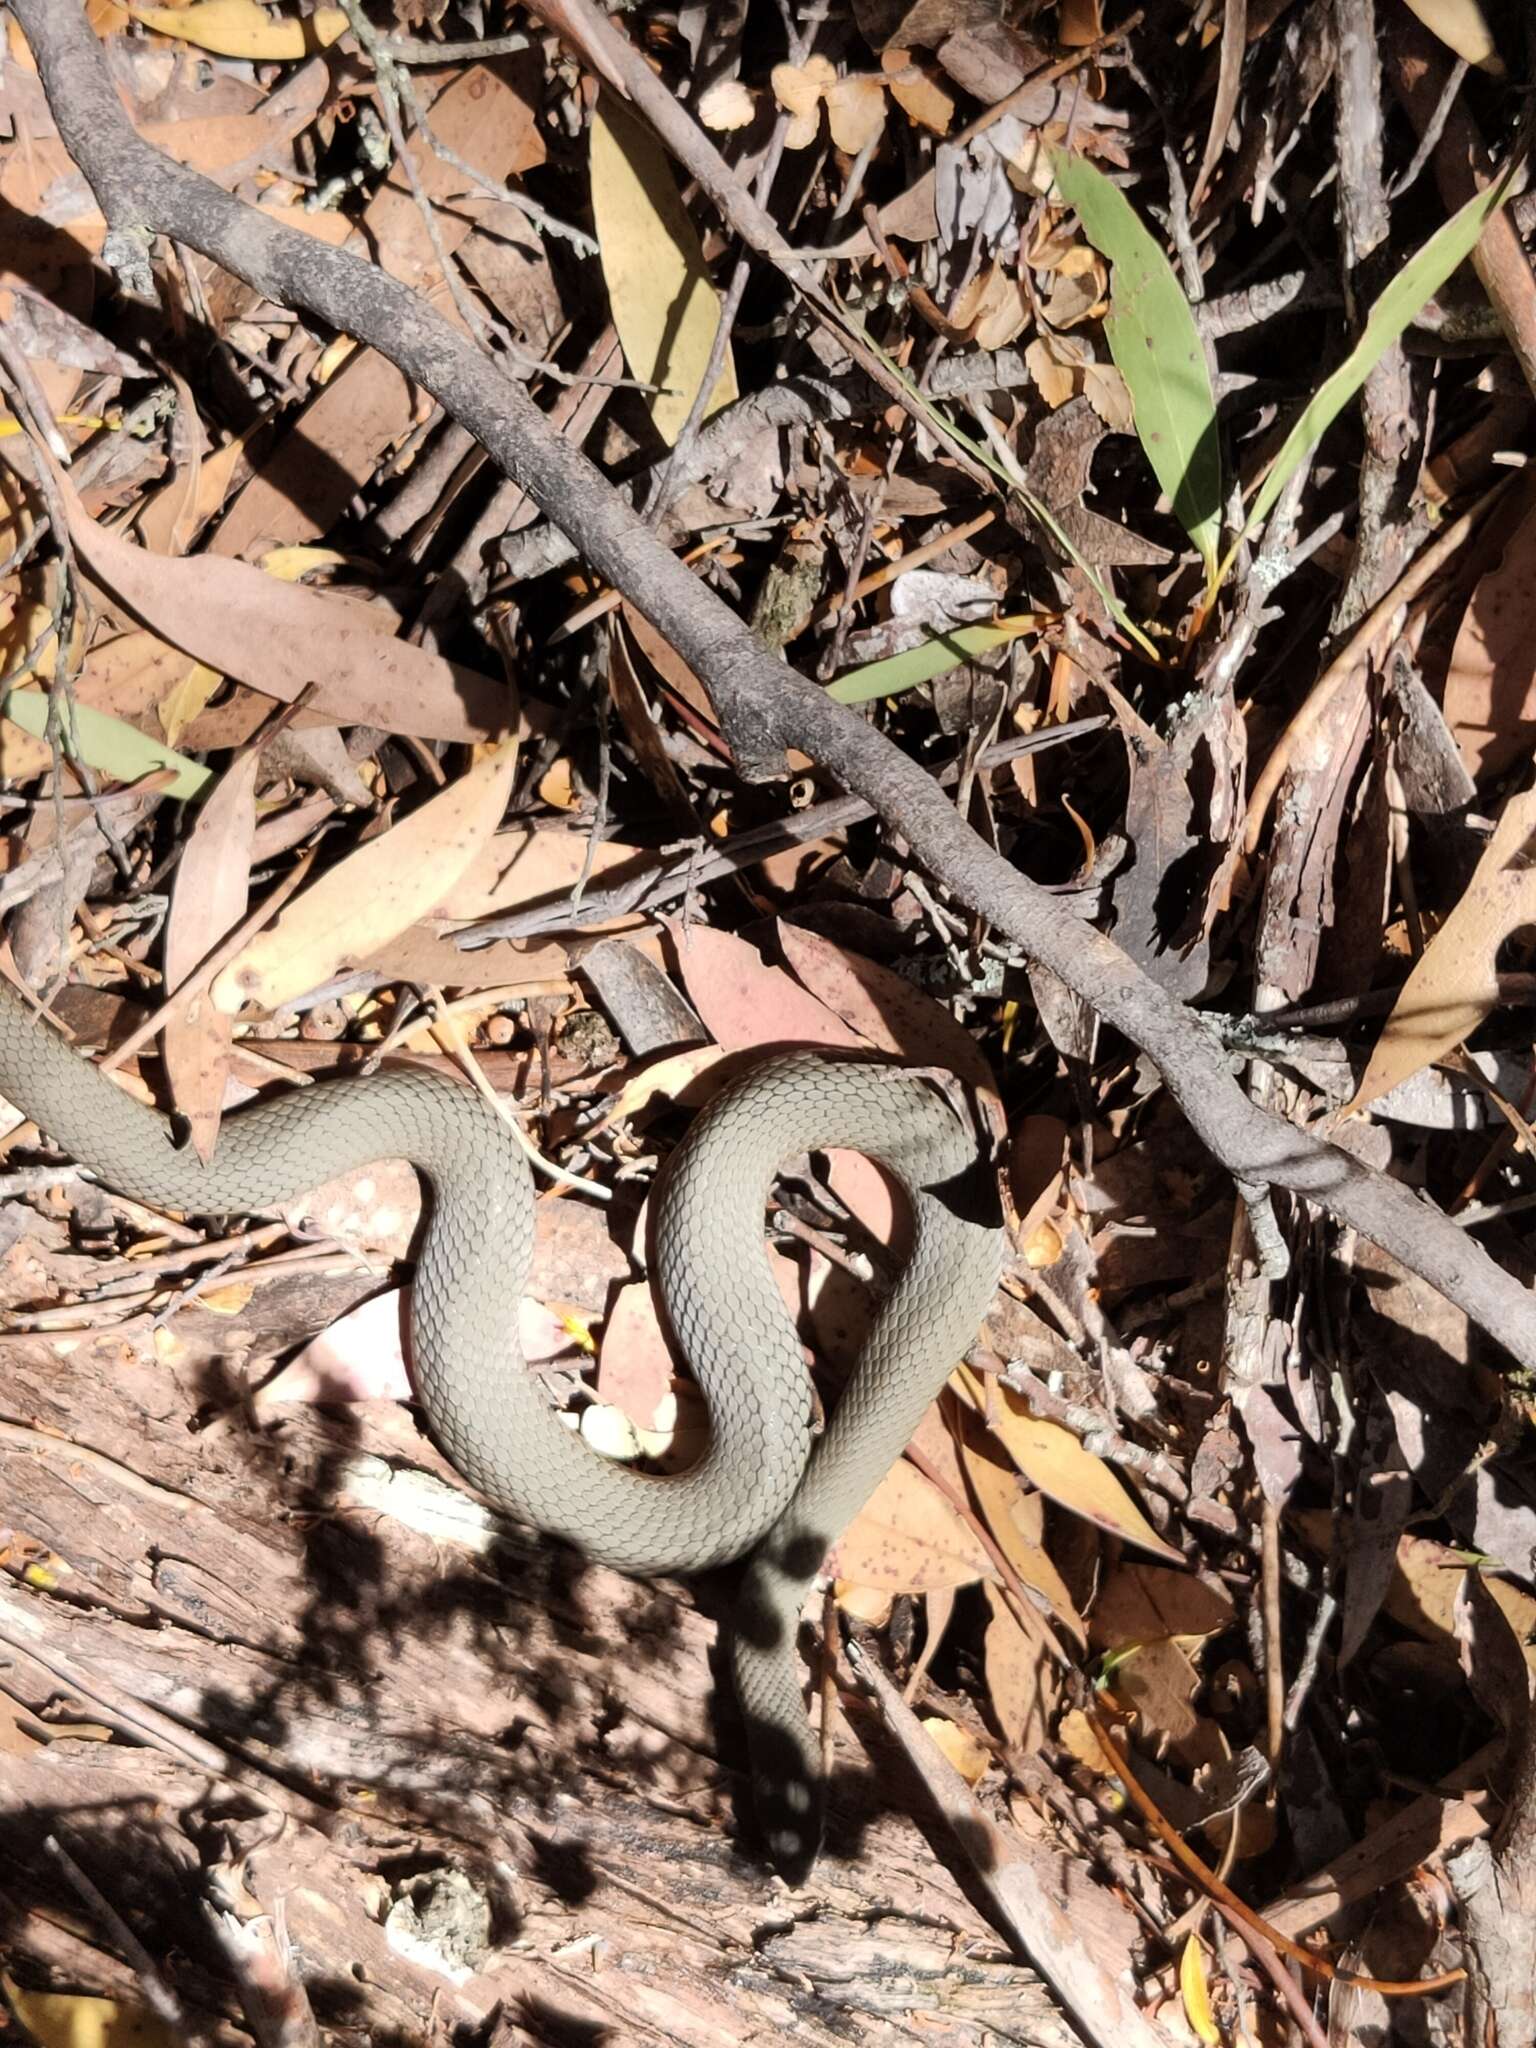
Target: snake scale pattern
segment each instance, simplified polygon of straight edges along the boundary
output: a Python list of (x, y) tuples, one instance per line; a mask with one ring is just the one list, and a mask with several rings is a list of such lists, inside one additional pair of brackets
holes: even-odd
[[(79, 1057), (12, 992), (0, 985), (0, 1092), (110, 1187), (138, 1201), (201, 1215), (245, 1213), (278, 1205), (335, 1176), (384, 1158), (405, 1158), (428, 1177), (433, 1199), (416, 1269), (412, 1338), (418, 1391), (433, 1434), (459, 1473), (497, 1508), (632, 1576), (698, 1572), (746, 1558), (733, 1615), (732, 1667), (751, 1742), (754, 1797), (769, 1852), (785, 1875), (803, 1877), (821, 1844), (819, 1761), (802, 1703), (794, 1646), (800, 1608), (828, 1550), (888, 1470), (977, 1329), (996, 1285), (1002, 1248), (995, 1201), (972, 1136), (935, 1087), (904, 1070), (812, 1053), (771, 1058), (722, 1090), (673, 1156), (656, 1200), (656, 1268), (669, 1320), (710, 1407), (711, 1447), (693, 1470), (663, 1479), (602, 1460), (561, 1424), (517, 1350), (517, 1310), (532, 1258), (534, 1195), (527, 1159), (491, 1108), (468, 1087), (408, 1067), (314, 1086), (254, 1105), (225, 1121), (211, 1165), (174, 1145), (168, 1124)], [(914, 1222), (912, 1255), (879, 1309), (829, 1427), (814, 1448), (805, 1360), (764, 1254), (764, 1206), (777, 1168), (813, 1146), (855, 1149), (885, 1167), (907, 1190)]]

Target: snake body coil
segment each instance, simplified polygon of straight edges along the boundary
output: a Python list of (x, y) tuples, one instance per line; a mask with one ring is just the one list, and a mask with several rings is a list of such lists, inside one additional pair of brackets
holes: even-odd
[[(534, 1198), (527, 1161), (493, 1110), (467, 1087), (407, 1068), (297, 1091), (242, 1111), (224, 1124), (212, 1164), (174, 1146), (167, 1125), (74, 1053), (11, 993), (0, 987), (0, 1091), (108, 1185), (139, 1201), (209, 1215), (281, 1205), (328, 1178), (384, 1158), (404, 1158), (426, 1174), (434, 1194), (413, 1291), (413, 1348), (419, 1393), (434, 1434), (453, 1464), (494, 1506), (629, 1574), (694, 1573), (751, 1553), (734, 1613), (733, 1671), (751, 1736), (757, 1805), (774, 1859), (790, 1874), (803, 1874), (819, 1847), (818, 1766), (801, 1700), (793, 1649), (799, 1608), (826, 1552), (895, 1459), (977, 1327), (996, 1286), (1001, 1240), (970, 1136), (936, 1090), (904, 1071), (805, 1054), (772, 1059), (723, 1091), (679, 1147), (660, 1191), (656, 1230), (658, 1274), (671, 1322), (710, 1406), (711, 1448), (691, 1472), (659, 1479), (602, 1460), (561, 1425), (516, 1351), (517, 1304), (530, 1269)], [(913, 1207), (914, 1251), (877, 1314), (835, 1416), (813, 1457), (804, 1359), (763, 1252), (763, 1211), (774, 1172), (786, 1158), (814, 1146), (859, 1150), (903, 1183)]]

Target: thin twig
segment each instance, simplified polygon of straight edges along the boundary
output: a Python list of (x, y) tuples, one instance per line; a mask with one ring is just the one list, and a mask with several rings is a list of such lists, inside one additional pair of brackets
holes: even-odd
[(202, 2029), (195, 2027), (151, 1955), (129, 1925), (54, 1833), (46, 1838), (45, 1847), (75, 1890), (100, 1921), (108, 1935), (130, 1963), (147, 2005), (165, 2027), (189, 2044), (199, 2044), (207, 2038)]

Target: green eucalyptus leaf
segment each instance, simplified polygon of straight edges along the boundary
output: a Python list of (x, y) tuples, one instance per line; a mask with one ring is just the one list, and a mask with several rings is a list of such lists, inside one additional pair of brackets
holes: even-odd
[[(161, 769), (174, 770), (176, 779), (164, 791), (169, 797), (187, 801), (201, 796), (213, 779), (212, 771), (120, 719), (87, 705), (73, 706), (72, 722), (76, 751), (85, 765), (127, 785)], [(16, 688), (3, 701), (4, 716), (38, 739), (46, 736), (50, 696), (43, 690)]]
[(1360, 388), (1381, 357), (1475, 247), (1486, 222), (1508, 195), (1509, 173), (1466, 202), (1393, 277), (1372, 308), (1357, 342), (1340, 366), (1323, 383), (1298, 418), (1256, 494), (1244, 531), (1245, 537), (1270, 513), (1285, 485), (1330, 424)]
[(828, 695), (844, 704), (856, 704), (893, 696), (933, 679), (965, 661), (1006, 644), (1039, 624), (1034, 614), (1025, 614), (991, 624), (967, 626), (941, 633), (902, 652), (844, 673), (828, 686)]
[(1130, 392), (1138, 437), (1157, 478), (1205, 566), (1208, 582), (1215, 579), (1221, 526), (1222, 476), (1215, 399), (1205, 350), (1189, 303), (1170, 263), (1122, 192), (1089, 161), (1057, 150), (1052, 161), (1057, 192), (1077, 211), (1089, 241), (1113, 266), (1105, 331), (1112, 356)]

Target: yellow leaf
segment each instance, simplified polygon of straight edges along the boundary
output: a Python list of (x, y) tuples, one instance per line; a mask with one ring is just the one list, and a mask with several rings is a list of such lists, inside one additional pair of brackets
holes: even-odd
[(596, 1356), (597, 1347), (588, 1317), (581, 1310), (562, 1304), (553, 1304), (552, 1308), (562, 1329), (588, 1356)]
[(890, 1620), (896, 1595), (878, 1588), (836, 1580), (833, 1590), (837, 1606), (841, 1612), (871, 1628), (883, 1628)]
[(329, 980), (349, 964), (367, 958), (432, 910), (454, 887), (491, 838), (507, 804), (517, 752), (513, 742), (478, 763), (391, 830), (364, 844), (302, 893), (220, 973), (211, 990), (216, 1008), (232, 1016), (248, 1001), (269, 1010)]
[(1092, 1720), (1079, 1709), (1069, 1708), (1059, 1719), (1055, 1738), (1067, 1752), (1088, 1771), (1099, 1777), (1117, 1777), (1118, 1767), (1105, 1749)]
[[(96, 431), (105, 428), (116, 432), (116, 426), (98, 416), (73, 413), (57, 414), (57, 424), (78, 426), (85, 430)], [(21, 423), (11, 416), (0, 416), (0, 438), (10, 438), (22, 432)]]
[(541, 799), (553, 808), (569, 811), (579, 810), (581, 799), (573, 786), (573, 765), (569, 757), (559, 756), (540, 779), (539, 792)]
[(1022, 1397), (996, 1380), (986, 1387), (963, 1365), (951, 1377), (950, 1386), (982, 1417), (1024, 1476), (1051, 1499), (1109, 1532), (1172, 1563), (1183, 1564), (1180, 1554), (1157, 1534), (1127, 1490), (1102, 1459), (1085, 1450), (1073, 1432), (1059, 1424), (1032, 1415)]
[(13, 2012), (41, 2048), (176, 2048), (176, 2038), (152, 2013), (108, 1999), (22, 1990), (8, 1975), (0, 1975), (0, 1983)]
[(1496, 51), (1488, 24), (1478, 0), (1407, 0), (1408, 7), (1439, 40), (1469, 64), (1482, 68), (1492, 76), (1503, 76), (1506, 68)]
[(221, 672), (195, 661), (184, 676), (158, 704), (157, 713), (167, 744), (174, 747), (187, 727), (206, 707), (224, 680)]
[(698, 1081), (725, 1056), (724, 1048), (713, 1044), (662, 1056), (650, 1064), (630, 1070), (602, 1121), (602, 1125), (637, 1119), (650, 1113), (659, 1104), (665, 1107), (675, 1101), (691, 1104), (702, 1099), (697, 1092)]
[(969, 1786), (974, 1787), (985, 1774), (992, 1760), (990, 1752), (969, 1733), (947, 1718), (926, 1715), (921, 1721), (922, 1726), (936, 1746)]
[(1202, 1948), (1196, 1936), (1192, 1932), (1186, 1939), (1181, 1953), (1179, 1969), (1180, 1991), (1186, 2014), (1195, 2032), (1207, 2048), (1217, 2048), (1222, 2038), (1212, 2007)]
[(335, 42), (348, 28), (347, 16), (339, 7), (319, 7), (307, 18), (272, 15), (255, 0), (199, 0), (187, 7), (130, 5), (132, 18), (161, 34), (181, 39), (214, 54), (253, 61), (287, 61), (301, 59)]
[(1528, 865), (1527, 847), (1536, 831), (1536, 789), (1511, 797), (1460, 901), (1430, 941), (1396, 999), (1348, 1112), (1362, 1109), (1465, 1040), (1488, 1015), (1498, 1000), (1497, 959), (1502, 942), (1517, 928), (1536, 921), (1536, 869)]
[[(719, 300), (710, 282), (696, 231), (681, 202), (665, 153), (631, 115), (606, 92), (591, 123), (590, 156), (593, 212), (612, 314), (632, 376), (659, 387), (646, 401), (659, 436), (671, 446), (685, 422), (706, 369), (719, 324)], [(718, 411), (738, 396), (733, 357), (728, 350), (705, 416)]]
[(972, 1441), (974, 1430), (968, 1427), (960, 1436), (960, 1456), (977, 1511), (1003, 1555), (1025, 1585), (1040, 1593), (1059, 1623), (1071, 1633), (1080, 1648), (1086, 1645), (1086, 1632), (1066, 1584), (1043, 1544), (1043, 1500), (1040, 1494), (1025, 1489), (1016, 1471), (998, 1457), (991, 1445)]
[(328, 384), (341, 368), (357, 350), (358, 345), (354, 337), (339, 334), (323, 351), (312, 375), (312, 380), (318, 387)]
[(345, 567), (353, 558), (330, 548), (295, 543), (274, 547), (261, 556), (258, 566), (265, 572), (284, 582), (295, 583), (318, 569)]

